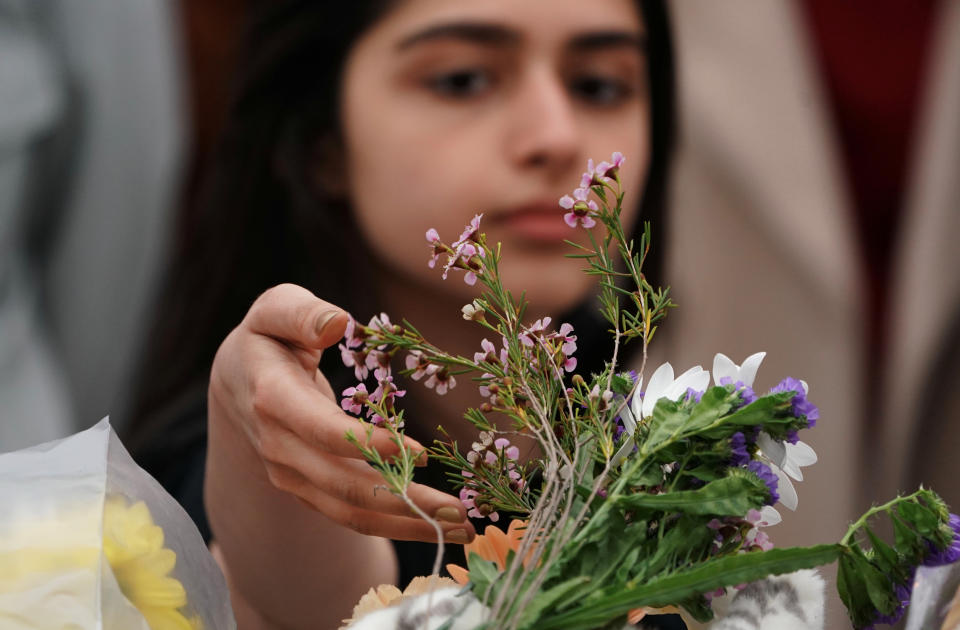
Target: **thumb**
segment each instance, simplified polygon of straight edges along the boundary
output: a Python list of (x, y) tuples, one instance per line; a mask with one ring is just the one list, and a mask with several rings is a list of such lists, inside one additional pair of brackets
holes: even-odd
[(305, 288), (291, 284), (282, 284), (269, 289), (256, 299), (243, 322), (253, 332), (274, 338), (280, 341), (309, 350), (320, 350), (331, 346), (343, 337), (348, 319), (347, 313), (335, 305), (318, 298)]

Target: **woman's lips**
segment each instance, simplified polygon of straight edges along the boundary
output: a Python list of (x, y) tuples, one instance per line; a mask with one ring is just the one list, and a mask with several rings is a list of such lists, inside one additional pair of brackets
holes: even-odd
[(562, 243), (564, 239), (569, 239), (573, 237), (571, 228), (564, 222), (563, 217), (564, 210), (555, 201), (551, 203), (543, 203), (531, 204), (515, 208), (498, 215), (497, 222), (501, 223), (511, 234), (527, 240), (545, 243)]

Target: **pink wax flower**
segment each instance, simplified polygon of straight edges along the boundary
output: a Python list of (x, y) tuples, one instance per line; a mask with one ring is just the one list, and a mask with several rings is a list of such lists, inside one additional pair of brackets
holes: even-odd
[(356, 386), (343, 390), (342, 395), (341, 406), (344, 410), (354, 414), (360, 414), (365, 404), (369, 397), (365, 384), (360, 383)]
[(358, 380), (363, 380), (367, 378), (369, 370), (366, 364), (367, 351), (365, 349), (357, 350), (353, 350), (344, 344), (338, 344), (343, 364), (347, 367), (353, 367), (355, 371), (355, 375)]
[(424, 384), (426, 387), (435, 389), (437, 395), (443, 395), (449, 390), (456, 386), (456, 379), (450, 374), (449, 370), (442, 366), (432, 364), (425, 369), (428, 377)]
[(595, 201), (588, 199), (589, 189), (584, 187), (579, 187), (573, 193), (573, 198), (566, 194), (560, 199), (559, 204), (561, 207), (571, 211), (564, 215), (564, 220), (570, 227), (575, 228), (580, 225), (588, 229), (594, 227), (596, 224), (594, 217), (599, 210), (599, 208)]
[(409, 376), (414, 380), (418, 380), (427, 374), (427, 368), (431, 366), (430, 362), (420, 350), (411, 350), (405, 360), (405, 365), (408, 370), (414, 370)]

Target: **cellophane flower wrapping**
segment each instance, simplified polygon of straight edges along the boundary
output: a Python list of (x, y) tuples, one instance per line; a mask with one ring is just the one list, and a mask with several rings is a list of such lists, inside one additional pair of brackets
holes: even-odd
[(236, 628), (225, 580), (190, 517), (160, 485), (133, 461), (106, 418), (92, 428), (69, 437), (0, 456), (0, 602), (0, 626), (6, 630), (213, 630)]

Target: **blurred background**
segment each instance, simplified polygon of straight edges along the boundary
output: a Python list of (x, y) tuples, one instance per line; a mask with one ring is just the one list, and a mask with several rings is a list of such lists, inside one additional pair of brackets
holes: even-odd
[[(960, 443), (960, 219), (960, 0), (724, 0), (670, 1), (678, 69), (678, 145), (667, 224), (668, 283), (678, 304), (653, 346), (654, 362), (670, 359), (676, 366), (707, 365), (718, 350), (739, 362), (755, 351), (768, 351), (757, 386), (771, 386), (786, 374), (807, 379), (822, 422), (808, 439), (821, 458), (800, 486), (802, 518), (785, 519), (783, 536), (798, 544), (835, 538), (845, 523), (874, 499), (924, 482), (958, 507), (960, 491), (952, 464)], [(0, 452), (71, 434), (109, 414), (123, 426), (136, 357), (151, 323), (151, 309), (165, 264), (191, 227), (191, 212), (229, 103), (234, 66), (245, 24), (260, 3), (253, 0), (0, 0)]]
[(82, 0), (0, 0), (0, 453), (73, 433), (110, 414), (115, 424), (123, 424), (138, 356), (151, 324), (150, 314), (166, 264), (181, 236), (190, 229), (190, 215), (206, 163), (227, 110), (234, 61), (246, 21), (257, 3), (225, 0)]

